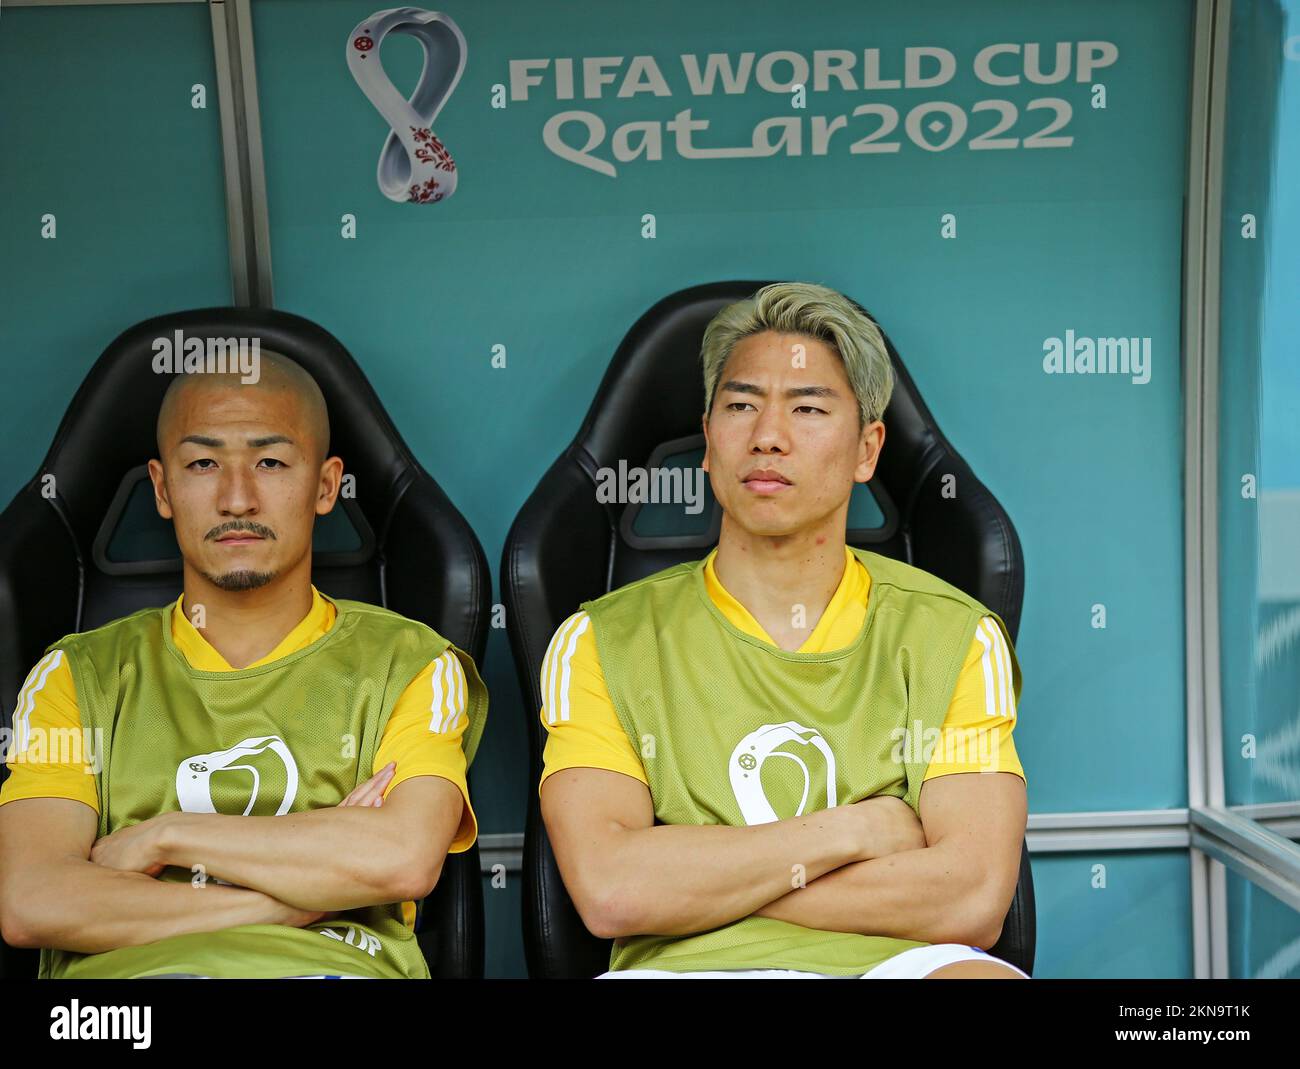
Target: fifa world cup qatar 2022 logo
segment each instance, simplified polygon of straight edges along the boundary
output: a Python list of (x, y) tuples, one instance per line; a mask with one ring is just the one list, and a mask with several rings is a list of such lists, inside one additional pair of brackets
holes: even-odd
[[(433, 123), (455, 90), (465, 66), (468, 51), (464, 35), (450, 16), (413, 7), (402, 7), (379, 11), (357, 24), (350, 34), (346, 48), (347, 63), (354, 80), (390, 128), (380, 153), (376, 175), (381, 192), (391, 201), (427, 204), (443, 201), (455, 192), (459, 176), (451, 153), (433, 131)], [(424, 49), (425, 61), (418, 83), (408, 100), (397, 90), (381, 64), (380, 52), (383, 41), (390, 33), (414, 37)]]

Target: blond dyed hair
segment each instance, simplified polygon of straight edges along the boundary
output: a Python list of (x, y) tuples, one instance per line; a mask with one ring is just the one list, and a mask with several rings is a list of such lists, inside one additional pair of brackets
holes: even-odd
[(861, 427), (882, 417), (892, 393), (895, 380), (885, 341), (878, 327), (855, 304), (835, 290), (814, 283), (783, 282), (766, 285), (749, 298), (728, 305), (717, 313), (706, 329), (701, 350), (705, 392), (705, 415), (711, 411), (715, 393), (728, 358), (741, 339), (765, 332), (804, 335), (824, 342), (840, 357), (858, 404)]

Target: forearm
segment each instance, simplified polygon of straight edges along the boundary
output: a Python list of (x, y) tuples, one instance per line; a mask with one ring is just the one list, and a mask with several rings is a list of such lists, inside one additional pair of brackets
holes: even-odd
[(414, 898), (409, 840), (402, 825), (380, 808), (336, 807), (274, 816), (247, 817), (217, 814), (171, 813), (159, 834), (164, 863), (190, 869), (202, 865), (204, 873), (243, 887), (253, 888), (302, 909), (335, 911)]
[(214, 931), (244, 924), (279, 923), (285, 908), (258, 890), (162, 881), (141, 873), (113, 870), (85, 860), (69, 859), (13, 875), (6, 889), (12, 904), (6, 938), (15, 945), (91, 953), (147, 943), (189, 933)]
[(581, 879), (597, 882), (590, 890), (606, 936), (641, 934), (679, 935), (708, 930), (744, 917), (788, 892), (797, 879), (812, 880), (860, 857), (859, 846), (837, 810), (824, 810), (801, 817), (747, 827), (663, 825), (619, 832), (611, 837), (609, 848)]
[(941, 843), (931, 847), (900, 852), (846, 865), (807, 884), (756, 910), (757, 914), (816, 929), (895, 937), (933, 943), (953, 942), (974, 945), (989, 939), (989, 915), (982, 889), (982, 877), (967, 863), (960, 863)]

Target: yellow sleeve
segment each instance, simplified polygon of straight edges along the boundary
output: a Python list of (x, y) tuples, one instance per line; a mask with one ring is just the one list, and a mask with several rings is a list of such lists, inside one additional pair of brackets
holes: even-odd
[(467, 765), (462, 747), (462, 737), (468, 724), (466, 674), (454, 650), (450, 648), (421, 671), (402, 693), (390, 715), (375, 756), (372, 775), (391, 761), (396, 761), (395, 775), (385, 792), (385, 797), (400, 783), (417, 776), (432, 775), (447, 779), (458, 787), (464, 800), (461, 822), (448, 853), (465, 852), (477, 837), (477, 821), (470, 802), (466, 776)]
[(626, 774), (649, 786), (642, 762), (622, 726), (604, 680), (589, 614), (579, 611), (563, 622), (553, 637), (546, 654), (540, 676), (542, 699), (541, 720), (548, 733), (543, 755), (544, 767), (538, 789), (550, 774), (565, 768), (592, 767)]
[(41, 659), (30, 672), (20, 690), (14, 709), (11, 741), (6, 750), (6, 760), (10, 773), (0, 792), (0, 805), (19, 799), (57, 797), (83, 802), (99, 813), (99, 805), (95, 774), (100, 758), (98, 742), (83, 731), (71, 672), (65, 652), (56, 648)]
[(937, 743), (933, 751), (924, 780), (955, 773), (987, 771), (1012, 773), (1026, 779), (1012, 739), (1021, 684), (1021, 675), (1012, 644), (992, 616), (984, 616), (977, 626), (975, 637), (966, 657)]

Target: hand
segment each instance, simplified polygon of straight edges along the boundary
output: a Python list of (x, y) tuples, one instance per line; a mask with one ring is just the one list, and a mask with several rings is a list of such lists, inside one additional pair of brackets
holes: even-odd
[(382, 769), (356, 788), (340, 803), (338, 807), (356, 806), (371, 807), (381, 807), (383, 802), (383, 794), (389, 783), (395, 774), (395, 762), (389, 762)]
[(288, 925), (294, 929), (303, 929), (309, 925), (314, 925), (318, 921), (329, 921), (338, 915), (338, 909), (299, 909), (298, 906), (285, 903), (276, 899), (276, 904), (282, 908), (284, 917), (272, 920), (273, 925)]
[(337, 916), (339, 911), (315, 911), (300, 909), (270, 896), (266, 896), (271, 904), (271, 918), (263, 923), (280, 924), (300, 928)]
[(926, 848), (928, 846), (920, 819), (910, 806), (900, 798), (887, 795), (876, 795), (847, 806), (863, 819), (863, 854), (860, 860), (868, 860), (899, 852)]
[(166, 866), (162, 858), (160, 827), (169, 814), (162, 814), (130, 826), (121, 828), (109, 835), (99, 838), (92, 847), (90, 858), (92, 862), (117, 870), (142, 873), (151, 877), (157, 877)]

